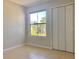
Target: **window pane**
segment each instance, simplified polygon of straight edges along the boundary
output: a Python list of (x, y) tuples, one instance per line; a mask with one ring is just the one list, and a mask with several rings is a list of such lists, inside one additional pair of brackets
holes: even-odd
[(37, 36), (37, 25), (31, 25), (31, 35), (33, 36)]
[(46, 36), (46, 11), (41, 11), (43, 12), (38, 12), (30, 14), (30, 18), (31, 30), (31, 35), (34, 36)]
[(46, 23), (46, 11), (41, 11), (43, 12), (38, 12), (38, 23)]
[(31, 24), (37, 23), (37, 13), (32, 13), (34, 14), (30, 14), (30, 18)]
[(38, 36), (46, 36), (46, 24), (38, 24), (38, 31), (37, 29)]

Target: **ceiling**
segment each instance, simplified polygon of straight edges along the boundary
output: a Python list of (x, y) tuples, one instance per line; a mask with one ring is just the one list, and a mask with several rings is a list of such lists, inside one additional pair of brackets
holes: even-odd
[(21, 5), (26, 6), (26, 7), (31, 5), (36, 4), (48, 2), (52, 1), (53, 3), (60, 2), (65, 2), (74, 1), (72, 0), (8, 0), (11, 2)]

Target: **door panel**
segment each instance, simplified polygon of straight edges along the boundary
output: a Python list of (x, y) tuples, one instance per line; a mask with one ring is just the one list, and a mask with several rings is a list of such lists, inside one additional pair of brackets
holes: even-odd
[(74, 50), (74, 6), (72, 5), (69, 5), (65, 6), (51, 9), (53, 10), (53, 11), (52, 15), (53, 14), (52, 20), (53, 18), (52, 24), (53, 22), (52, 26), (53, 24), (52, 28), (53, 28), (52, 32), (53, 30), (53, 44), (52, 45), (54, 49), (63, 50), (71, 52), (75, 51)]
[(58, 43), (59, 47), (59, 50), (65, 50), (65, 28), (66, 30), (65, 25), (65, 7), (59, 7), (58, 10), (58, 37), (59, 45)]
[(58, 16), (56, 15), (58, 15), (57, 11), (58, 11), (56, 7), (54, 10), (53, 8), (53, 47), (54, 49), (58, 49)]
[(73, 19), (74, 15), (73, 13), (74, 13), (73, 9), (74, 11), (73, 6), (74, 5), (68, 5), (70, 6), (66, 6), (66, 51), (73, 52), (74, 46), (74, 42), (73, 44), (74, 38), (73, 32), (74, 34), (73, 30), (74, 26), (73, 28), (73, 23), (74, 17)]

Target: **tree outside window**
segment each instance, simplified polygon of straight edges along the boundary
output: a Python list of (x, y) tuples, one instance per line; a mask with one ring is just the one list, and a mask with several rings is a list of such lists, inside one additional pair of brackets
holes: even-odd
[(38, 12), (30, 14), (30, 18), (31, 28), (31, 35), (34, 36), (46, 36), (46, 11), (40, 11), (42, 12)]

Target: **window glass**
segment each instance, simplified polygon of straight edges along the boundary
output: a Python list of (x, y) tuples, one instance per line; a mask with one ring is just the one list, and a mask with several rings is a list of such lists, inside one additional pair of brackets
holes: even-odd
[(31, 24), (37, 23), (37, 13), (32, 13), (34, 14), (30, 14), (30, 18)]
[(46, 11), (42, 11), (44, 12), (38, 12), (38, 23), (46, 23)]
[(30, 18), (31, 28), (31, 36), (46, 36), (46, 11), (40, 11), (42, 12), (38, 12), (30, 14)]

